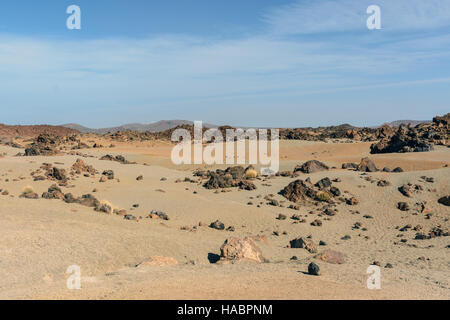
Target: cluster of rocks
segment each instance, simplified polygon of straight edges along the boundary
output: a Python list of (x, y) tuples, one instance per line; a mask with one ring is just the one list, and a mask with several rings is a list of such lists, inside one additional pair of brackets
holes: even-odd
[(63, 137), (44, 133), (36, 137), (32, 143), (27, 147), (25, 149), (25, 156), (50, 156), (57, 155), (61, 153), (58, 148), (63, 142)]
[(100, 160), (113, 161), (118, 162), (122, 164), (135, 164), (135, 162), (131, 162), (127, 160), (121, 155), (114, 156), (112, 155), (107, 154), (107, 155), (101, 157)]
[[(58, 182), (58, 184), (62, 186), (67, 184), (68, 180), (67, 173), (66, 175), (66, 170), (61, 168), (53, 167), (53, 165), (48, 163), (43, 163), (40, 168), (36, 171), (32, 172), (31, 175), (35, 181), (49, 180)], [(41, 172), (44, 171), (43, 173)]]
[[(342, 165), (342, 169), (346, 169), (363, 172), (377, 172), (381, 170), (376, 167), (374, 161), (367, 157), (364, 158), (362, 158), (359, 164), (355, 163), (343, 163)], [(399, 173), (404, 171), (401, 167), (397, 167), (391, 170), (390, 168), (386, 167), (385, 167), (380, 171), (387, 172)]]
[(81, 141), (78, 135), (73, 134), (69, 135), (58, 135), (46, 133), (42, 133), (32, 140), (32, 141), (25, 149), (24, 154), (20, 154), (18, 155), (31, 156), (53, 156), (63, 154), (65, 150), (71, 150), (84, 149), (91, 148), (86, 144)]
[(309, 178), (303, 180), (299, 179), (292, 182), (281, 191), (280, 194), (290, 201), (295, 202), (312, 201), (331, 202), (333, 198), (341, 196), (341, 191), (336, 187), (332, 185), (332, 181), (327, 177), (326, 177), (313, 184)]
[(433, 227), (428, 233), (420, 232), (418, 232), (415, 237), (416, 240), (423, 240), (430, 239), (438, 237), (449, 236), (449, 232), (448, 229), (445, 229), (440, 226), (435, 226), (437, 227)]
[(73, 164), (71, 168), (73, 173), (76, 174), (84, 174), (87, 176), (92, 176), (98, 173), (96, 169), (92, 166), (91, 165), (87, 165), (83, 160), (79, 159), (78, 158), (74, 164)]
[(221, 189), (237, 187), (243, 190), (255, 190), (256, 188), (255, 184), (250, 180), (254, 179), (252, 174), (250, 178), (247, 173), (255, 170), (251, 165), (245, 169), (241, 166), (236, 166), (232, 167), (229, 167), (225, 170), (218, 169), (215, 171), (196, 171), (193, 175), (204, 179), (209, 179), (203, 186), (207, 189)]
[[(114, 208), (114, 206), (107, 201), (99, 201), (96, 197), (91, 194), (86, 194), (79, 197), (74, 196), (72, 193), (65, 193), (60, 189), (58, 185), (54, 184), (55, 185), (50, 186), (47, 191), (42, 194), (41, 198), (49, 200), (61, 200), (69, 204), (78, 204), (87, 207), (94, 208), (95, 211), (102, 212), (108, 214), (114, 214), (122, 216), (126, 218), (127, 214), (126, 210)], [(37, 194), (27, 193), (24, 192), (23, 197), (30, 199), (38, 199)]]
[(321, 141), (325, 141), (329, 139), (348, 139), (358, 141), (376, 141), (376, 129), (368, 128), (359, 128), (346, 124), (337, 126), (322, 127), (316, 128), (300, 128), (284, 129), (280, 129), (280, 139), (293, 140)]
[(413, 195), (422, 191), (423, 191), (423, 186), (409, 183), (403, 185), (398, 188), (399, 192), (406, 197), (411, 198), (413, 197)]
[(450, 113), (442, 117), (435, 117), (431, 123), (423, 123), (413, 127), (410, 125), (400, 125), (395, 131), (393, 128), (385, 127), (382, 129), (383, 135), (379, 135), (380, 141), (371, 145), (371, 154), (384, 153), (411, 152), (427, 152), (433, 150), (433, 145), (445, 145), (449, 146), (449, 131)]

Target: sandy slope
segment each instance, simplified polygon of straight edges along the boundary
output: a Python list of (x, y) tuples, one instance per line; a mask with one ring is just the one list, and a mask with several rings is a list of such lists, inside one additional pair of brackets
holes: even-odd
[[(11, 195), (0, 197), (0, 273), (0, 298), (69, 298), (110, 299), (115, 298), (150, 299), (225, 299), (229, 298), (266, 299), (382, 299), (407, 299), (450, 298), (449, 274), (450, 270), (449, 238), (443, 237), (422, 241), (414, 240), (415, 231), (403, 232), (407, 244), (400, 244), (396, 226), (421, 224), (426, 231), (438, 224), (449, 228), (450, 209), (437, 203), (437, 198), (450, 193), (450, 169), (442, 167), (450, 162), (450, 149), (441, 147), (432, 153), (380, 155), (372, 156), (377, 166), (402, 167), (409, 171), (404, 173), (371, 173), (371, 178), (390, 180), (392, 186), (380, 187), (363, 179), (360, 173), (338, 169), (309, 175), (314, 182), (326, 176), (343, 180), (336, 186), (361, 200), (358, 206), (339, 205), (339, 213), (320, 227), (313, 227), (309, 223), (318, 217), (315, 207), (302, 207), (300, 211), (266, 205), (262, 197), (273, 193), (278, 201), (284, 199), (276, 193), (294, 179), (278, 177), (267, 182), (255, 181), (258, 189), (253, 191), (236, 191), (216, 194), (198, 184), (174, 182), (192, 174), (186, 167), (175, 168), (168, 159), (170, 145), (162, 143), (117, 145), (113, 150), (81, 150), (97, 157), (82, 159), (100, 171), (112, 169), (119, 181), (98, 182), (99, 174), (95, 179), (80, 176), (69, 183), (75, 187), (62, 189), (78, 196), (99, 189), (95, 196), (100, 200), (106, 200), (136, 216), (145, 216), (153, 209), (165, 211), (170, 216), (170, 221), (143, 219), (139, 223), (99, 213), (90, 208), (55, 200), (26, 200), (18, 197), (25, 186), (30, 185), (39, 195), (54, 182), (48, 181), (33, 182), (29, 174), (45, 161), (67, 169), (78, 159), (73, 156), (25, 158), (13, 156), (18, 149), (0, 147), (0, 152), (8, 155), (0, 159), (0, 189), (7, 189)], [(291, 141), (281, 142), (282, 169), (291, 169), (302, 160), (317, 159), (339, 168), (342, 162), (357, 161), (368, 154), (368, 144), (331, 144)], [(210, 265), (208, 253), (218, 254), (220, 246), (228, 236), (267, 235), (268, 241), (259, 245), (270, 262), (265, 264), (233, 265)], [(341, 251), (346, 255), (346, 264), (334, 265), (315, 260), (306, 250), (286, 248), (292, 238), (310, 235), (315, 242), (326, 241), (326, 248)], [(393, 264), (393, 269), (382, 268), (382, 291), (373, 291), (366, 288), (366, 269), (374, 261)], [(431, 219), (396, 210), (398, 201), (414, 202), (425, 201), (433, 213)], [(80, 291), (66, 290), (66, 268), (71, 265), (80, 265), (84, 282)], [(154, 255), (173, 257), (180, 263), (176, 266), (164, 267), (135, 268), (136, 264)], [(218, 231), (203, 226), (192, 232), (179, 229), (184, 226), (192, 227), (201, 221), (207, 224), (217, 219), (236, 228), (236, 232)], [(396, 188), (406, 182), (419, 183), (427, 189), (413, 199), (406, 199)], [(105, 153), (124, 154), (126, 158), (140, 164), (126, 165), (96, 159)], [(297, 212), (306, 216), (307, 223), (293, 225), (292, 220), (279, 221), (275, 219), (280, 212), (289, 216)], [(318, 262), (323, 272), (323, 276), (315, 277), (304, 274), (310, 261)], [(351, 230), (355, 222), (361, 222), (368, 230)], [(434, 184), (421, 181), (422, 175), (435, 178)], [(136, 176), (143, 174), (145, 180), (136, 182)], [(351, 236), (350, 240), (340, 240), (346, 234)], [(140, 204), (138, 209), (131, 210), (132, 204)], [(371, 215), (375, 219), (365, 219), (362, 215)], [(289, 259), (294, 255), (298, 257), (297, 262)], [(352, 214), (350, 210), (358, 210), (361, 214)], [(273, 231), (280, 231), (280, 236), (273, 235)], [(255, 206), (262, 200), (261, 209)], [(251, 200), (255, 205), (246, 205)]]

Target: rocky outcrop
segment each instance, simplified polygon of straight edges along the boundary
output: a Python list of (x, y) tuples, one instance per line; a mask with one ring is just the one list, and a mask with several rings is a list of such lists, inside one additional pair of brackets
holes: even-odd
[(246, 170), (241, 166), (233, 166), (235, 167), (230, 167), (225, 170), (218, 169), (214, 172), (215, 171), (196, 171), (193, 175), (208, 179), (208, 180), (203, 186), (207, 189), (222, 189), (227, 188), (238, 187), (243, 190), (249, 190), (247, 191), (255, 190), (256, 188), (255, 184), (248, 180), (254, 178), (247, 178), (245, 175)]
[(31, 145), (28, 146), (25, 150), (25, 156), (51, 156), (56, 155), (61, 153), (58, 147), (63, 141), (62, 137), (43, 133), (38, 136)]
[(402, 125), (393, 133), (385, 129), (379, 131), (380, 133), (377, 138), (381, 140), (371, 146), (371, 154), (382, 153), (411, 152), (427, 152), (433, 150), (433, 145), (449, 145), (449, 138), (450, 132), (449, 127), (450, 117), (450, 113), (440, 117), (435, 117), (431, 123), (422, 123), (415, 126), (416, 127)]

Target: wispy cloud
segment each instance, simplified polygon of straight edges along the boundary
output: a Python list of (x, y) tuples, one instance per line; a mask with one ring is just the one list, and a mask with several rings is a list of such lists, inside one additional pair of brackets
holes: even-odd
[(265, 13), (264, 19), (271, 27), (272, 32), (280, 34), (308, 34), (353, 31), (367, 31), (366, 24), (367, 15), (366, 10), (369, 5), (377, 5), (381, 7), (383, 29), (389, 31), (397, 31), (438, 28), (450, 26), (450, 1), (445, 0), (323, 0), (300, 0), (295, 3), (275, 8)]

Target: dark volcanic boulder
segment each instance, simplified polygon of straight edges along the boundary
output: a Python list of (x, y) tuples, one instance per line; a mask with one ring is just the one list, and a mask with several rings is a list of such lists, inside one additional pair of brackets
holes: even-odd
[(44, 192), (42, 195), (42, 198), (47, 199), (64, 199), (64, 195), (61, 190), (57, 185), (52, 185), (52, 186), (48, 188), (48, 192)]
[(303, 248), (306, 250), (311, 253), (317, 253), (317, 245), (313, 242), (303, 237), (299, 237), (290, 241), (290, 248)]
[(280, 192), (284, 197), (293, 202), (299, 202), (303, 200), (310, 200), (316, 198), (317, 192), (313, 187), (311, 183), (306, 182), (302, 180), (296, 180), (287, 186)]
[(38, 148), (34, 147), (30, 147), (30, 148), (25, 149), (25, 156), (38, 156), (40, 154)]
[(217, 221), (211, 223), (209, 227), (217, 230), (223, 230), (225, 229), (225, 225), (221, 222), (219, 220), (215, 220)]
[(68, 193), (64, 195), (64, 201), (67, 203), (80, 203), (80, 199), (74, 197), (71, 193)]
[(244, 171), (245, 171), (243, 167), (241, 166), (233, 166), (235, 167), (230, 167), (225, 170), (225, 173), (231, 175), (233, 179), (242, 179), (244, 175)]
[(329, 170), (329, 167), (323, 163), (319, 161), (315, 160), (310, 160), (295, 168), (293, 172), (297, 172), (300, 171), (304, 173), (312, 173)]
[(251, 191), (256, 189), (256, 187), (254, 183), (250, 181), (249, 181), (244, 180), (240, 181), (238, 185), (239, 185), (239, 189)]
[(316, 276), (319, 276), (320, 274), (320, 269), (318, 265), (313, 262), (311, 262), (308, 266), (308, 274)]
[(330, 188), (332, 184), (331, 180), (327, 177), (324, 178), (318, 181), (315, 185), (319, 190), (323, 190), (324, 189)]
[(438, 200), (438, 204), (439, 203), (446, 206), (450, 206), (450, 195), (442, 197)]
[(204, 185), (204, 187), (208, 189), (229, 188), (234, 186), (233, 177), (229, 174), (222, 174), (222, 175), (217, 173), (211, 172), (210, 174), (210, 178)]
[(94, 196), (90, 194), (86, 194), (85, 196), (84, 194), (80, 200), (80, 204), (84, 206), (96, 208), (97, 207), (101, 204), (100, 203)]

